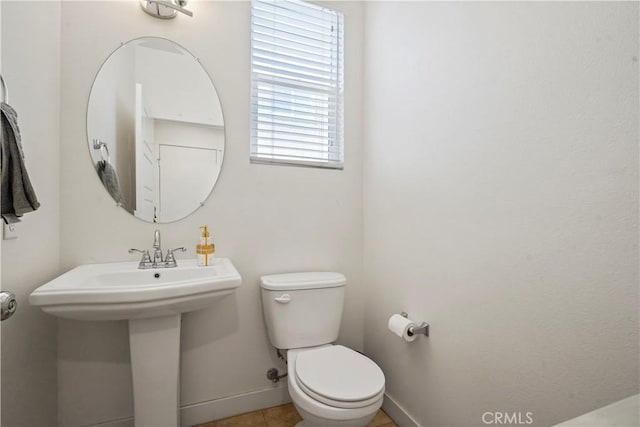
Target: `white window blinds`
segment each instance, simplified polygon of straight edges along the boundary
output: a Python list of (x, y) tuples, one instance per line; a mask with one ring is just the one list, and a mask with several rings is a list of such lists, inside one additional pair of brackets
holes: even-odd
[(296, 0), (252, 0), (251, 38), (251, 79), (252, 83), (251, 102), (251, 161), (259, 163), (274, 163), (339, 168), (343, 168), (343, 45), (343, 14), (333, 10)]

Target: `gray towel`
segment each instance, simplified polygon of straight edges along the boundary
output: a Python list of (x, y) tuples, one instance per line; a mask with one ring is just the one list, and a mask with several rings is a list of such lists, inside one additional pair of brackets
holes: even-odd
[(116, 172), (110, 163), (106, 161), (102, 160), (97, 162), (96, 167), (97, 172), (104, 186), (119, 206), (122, 206), (124, 203), (124, 198), (120, 188)]
[(40, 205), (30, 181), (24, 162), (24, 156), (21, 144), (21, 138), (17, 120), (17, 114), (13, 108), (2, 101), (0, 105), (0, 119), (1, 123), (0, 142), (0, 162), (1, 166), (0, 177), (0, 210), (5, 221), (9, 223), (19, 221), (19, 217), (26, 213), (37, 210)]

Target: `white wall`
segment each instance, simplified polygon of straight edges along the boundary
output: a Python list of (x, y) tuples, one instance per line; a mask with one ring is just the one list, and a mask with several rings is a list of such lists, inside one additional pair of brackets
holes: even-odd
[(193, 147), (205, 149), (224, 150), (225, 135), (223, 127), (215, 127), (177, 121), (157, 119), (153, 120), (154, 134), (153, 142), (155, 145), (166, 144), (188, 147)]
[[(551, 2), (445, 3), (374, 2), (366, 4), (365, 34), (364, 279), (366, 285), (365, 350), (377, 360), (387, 376), (387, 391), (421, 426), (481, 425), (483, 411), (532, 411), (536, 425), (549, 425), (638, 392), (638, 60), (638, 3)], [(431, 324), (431, 337), (407, 344), (385, 330), (388, 316), (402, 311)]]
[(136, 82), (143, 84), (143, 92), (152, 117), (167, 120), (178, 120), (186, 122), (205, 124), (213, 126), (224, 126), (221, 107), (216, 90), (213, 86), (209, 76), (197, 60), (190, 55), (182, 52), (169, 52), (140, 45), (135, 47)]
[[(224, 110), (226, 135), (225, 158), (220, 178), (205, 206), (183, 221), (160, 225), (164, 247), (188, 246), (186, 257), (193, 258), (200, 225), (209, 224), (219, 256), (230, 256), (244, 280), (236, 295), (209, 309), (184, 316), (182, 334), (182, 403), (189, 404), (273, 387), (266, 377), (267, 368), (284, 366), (276, 361), (265, 331), (259, 294), (258, 277), (263, 274), (310, 269), (342, 271), (349, 279), (341, 342), (356, 348), (362, 348), (363, 306), (361, 272), (362, 241), (361, 160), (361, 82), (362, 4), (336, 3), (346, 11), (346, 113), (347, 117), (345, 171), (249, 164), (249, 2), (191, 2), (188, 7), (194, 11), (193, 19), (183, 16), (171, 21), (157, 20), (141, 12), (138, 2), (66, 2), (62, 3), (61, 66), (62, 109), (61, 168), (61, 264), (64, 271), (81, 263), (136, 259), (125, 252), (130, 247), (151, 247), (154, 225), (141, 222), (115, 206), (95, 175), (86, 147), (85, 112), (91, 83), (103, 60), (123, 41), (146, 35), (171, 38), (198, 56), (214, 81)], [(59, 321), (58, 359), (60, 426), (85, 425), (132, 415), (132, 403), (126, 323)]]
[(2, 323), (2, 427), (49, 427), (56, 424), (56, 320), (28, 304), (28, 295), (34, 289), (57, 275), (59, 262), (59, 95), (59, 30), (60, 4), (47, 2), (1, 2), (2, 14), (2, 72), (9, 86), (11, 104), (17, 110), (27, 169), (41, 205), (37, 211), (25, 215), (19, 226), (19, 239), (2, 242), (2, 289), (15, 292), (18, 302), (18, 310), (12, 318)]

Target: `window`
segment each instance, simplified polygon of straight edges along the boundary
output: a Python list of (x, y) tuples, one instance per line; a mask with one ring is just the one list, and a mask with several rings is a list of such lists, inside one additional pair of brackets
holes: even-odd
[(343, 169), (343, 23), (344, 19), (341, 13), (326, 8), (296, 0), (252, 0), (251, 38), (251, 162), (301, 165)]

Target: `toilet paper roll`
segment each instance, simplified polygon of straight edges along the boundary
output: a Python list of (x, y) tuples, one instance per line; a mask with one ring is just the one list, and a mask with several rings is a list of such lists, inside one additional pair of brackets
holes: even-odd
[(411, 342), (415, 340), (417, 336), (415, 335), (409, 335), (409, 328), (417, 326), (413, 321), (398, 314), (393, 314), (395, 315), (391, 316), (388, 322), (388, 329), (395, 334), (402, 338), (406, 341)]

